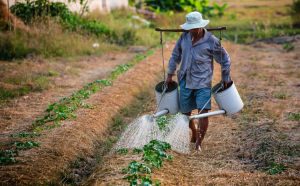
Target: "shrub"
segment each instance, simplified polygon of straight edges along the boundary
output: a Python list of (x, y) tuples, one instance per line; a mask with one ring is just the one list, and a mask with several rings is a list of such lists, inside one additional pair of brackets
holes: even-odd
[(81, 18), (81, 16), (76, 13), (71, 12), (65, 4), (61, 2), (51, 2), (48, 0), (38, 0), (34, 1), (26, 0), (25, 3), (18, 2), (10, 8), (12, 13), (16, 15), (21, 19), (27, 24), (32, 23), (35, 19), (42, 20), (46, 17), (58, 18), (60, 24), (64, 27), (62, 28), (83, 34), (92, 34), (98, 37), (102, 35), (106, 36), (111, 42), (124, 45), (133, 44), (136, 40), (136, 33), (131, 30), (124, 30), (124, 31), (119, 38), (117, 34), (116, 35), (116, 31), (112, 30), (107, 26), (93, 19), (87, 19)]
[(224, 14), (224, 11), (227, 5), (226, 3), (221, 6), (214, 4), (214, 6), (209, 6), (209, 0), (182, 0), (178, 1), (168, 0), (145, 0), (146, 5), (148, 6), (150, 10), (157, 12), (177, 11), (181, 12), (182, 11), (190, 12), (193, 11), (197, 11), (201, 12), (204, 16), (212, 16), (212, 10), (216, 9), (218, 11), (218, 15), (221, 16)]
[(35, 18), (46, 16), (54, 17), (59, 16), (63, 17), (67, 16), (71, 13), (69, 9), (67, 8), (66, 4), (59, 2), (51, 2), (48, 0), (38, 0), (34, 1), (26, 0), (25, 3), (20, 2), (16, 2), (16, 4), (10, 7), (11, 12), (21, 19), (24, 23), (28, 24), (32, 22)]
[(300, 0), (295, 0), (291, 8), (291, 14), (293, 22), (293, 26), (296, 27), (300, 27)]
[(35, 50), (31, 48), (26, 46), (26, 44), (23, 40), (16, 38), (11, 37), (6, 35), (0, 34), (0, 60), (12, 60), (12, 59), (25, 57), (27, 54), (35, 52)]

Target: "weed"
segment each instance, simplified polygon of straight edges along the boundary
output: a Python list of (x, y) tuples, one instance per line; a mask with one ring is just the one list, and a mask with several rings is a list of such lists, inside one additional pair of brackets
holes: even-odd
[(279, 93), (275, 93), (274, 97), (278, 99), (284, 99), (284, 101), (287, 97), (286, 93), (285, 92), (281, 92)]
[(58, 76), (59, 74), (59, 72), (56, 72), (52, 70), (49, 70), (48, 75), (51, 76)]
[(298, 113), (288, 112), (287, 115), (288, 115), (288, 119), (290, 120), (299, 121), (300, 119), (300, 113)]
[(295, 46), (291, 43), (286, 43), (283, 45), (283, 49), (287, 52), (291, 52), (290, 51), (294, 50)]
[(278, 174), (282, 173), (283, 169), (284, 171), (284, 166), (281, 164), (279, 165), (273, 162), (270, 162), (269, 166), (270, 164), (271, 168), (265, 170), (264, 172), (266, 172), (268, 174), (275, 175), (273, 174)]
[(126, 149), (120, 149), (116, 152), (120, 152), (122, 154), (127, 154), (128, 152), (128, 150)]
[(14, 98), (20, 96), (22, 96), (29, 93), (30, 91), (27, 87), (19, 88), (11, 90), (6, 89), (2, 87), (0, 87), (0, 100), (7, 100), (9, 98)]

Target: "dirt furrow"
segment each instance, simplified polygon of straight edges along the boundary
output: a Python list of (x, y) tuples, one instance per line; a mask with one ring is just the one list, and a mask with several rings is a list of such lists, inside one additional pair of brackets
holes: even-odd
[[(1, 167), (1, 183), (14, 183), (25, 184), (48, 183), (51, 181), (59, 182), (61, 174), (67, 167), (70, 162), (74, 162), (79, 157), (86, 157), (93, 156), (96, 141), (101, 139), (104, 134), (107, 130), (108, 124), (112, 117), (121, 108), (130, 103), (134, 99), (134, 95), (145, 89), (155, 86), (155, 81), (160, 73), (162, 68), (160, 51), (158, 50), (151, 56), (146, 58), (126, 72), (120, 75), (117, 79), (113, 81), (113, 85), (105, 88), (92, 96), (87, 102), (97, 106), (95, 109), (80, 109), (76, 114), (79, 118), (70, 120), (63, 121), (61, 127), (57, 127), (51, 130), (47, 131), (45, 135), (35, 139), (42, 144), (40, 147), (21, 152), (18, 159), (19, 163)], [(170, 49), (166, 49), (166, 57), (170, 56)]]
[[(109, 73), (118, 65), (123, 64), (133, 59), (136, 54), (133, 53), (110, 52), (99, 57), (90, 56), (85, 59), (82, 59), (78, 61), (68, 62), (55, 62), (55, 64), (44, 64), (45, 62), (38, 63), (30, 67), (25, 64), (23, 68), (33, 68), (26, 71), (34, 71), (34, 68), (40, 69), (48, 68), (48, 66), (53, 66), (52, 68), (64, 69), (66, 72), (75, 71), (64, 74), (62, 74), (55, 78), (52, 88), (41, 92), (34, 92), (13, 100), (8, 104), (0, 108), (0, 119), (1, 127), (0, 137), (7, 137), (11, 133), (17, 133), (29, 126), (37, 119), (43, 116), (45, 110), (50, 104), (59, 100), (60, 98), (68, 96), (73, 92), (81, 88), (86, 84), (98, 79), (101, 79), (107, 77)], [(20, 71), (23, 69), (16, 69)]]

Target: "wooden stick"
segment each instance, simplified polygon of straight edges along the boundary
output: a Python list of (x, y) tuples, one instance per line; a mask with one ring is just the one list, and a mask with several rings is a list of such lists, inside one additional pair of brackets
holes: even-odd
[[(156, 31), (167, 32), (188, 32), (188, 30), (180, 29), (167, 29), (155, 28)], [(210, 31), (214, 31), (225, 30), (228, 28), (225, 26), (221, 27), (215, 28), (208, 28), (205, 30)]]

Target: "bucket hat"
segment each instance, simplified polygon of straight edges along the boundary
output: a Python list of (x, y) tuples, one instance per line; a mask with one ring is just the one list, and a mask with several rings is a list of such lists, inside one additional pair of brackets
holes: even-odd
[(202, 18), (202, 14), (196, 11), (194, 12), (192, 12), (186, 15), (186, 23), (185, 23), (179, 26), (185, 30), (190, 30), (196, 28), (204, 28), (209, 22), (209, 20), (205, 20)]

